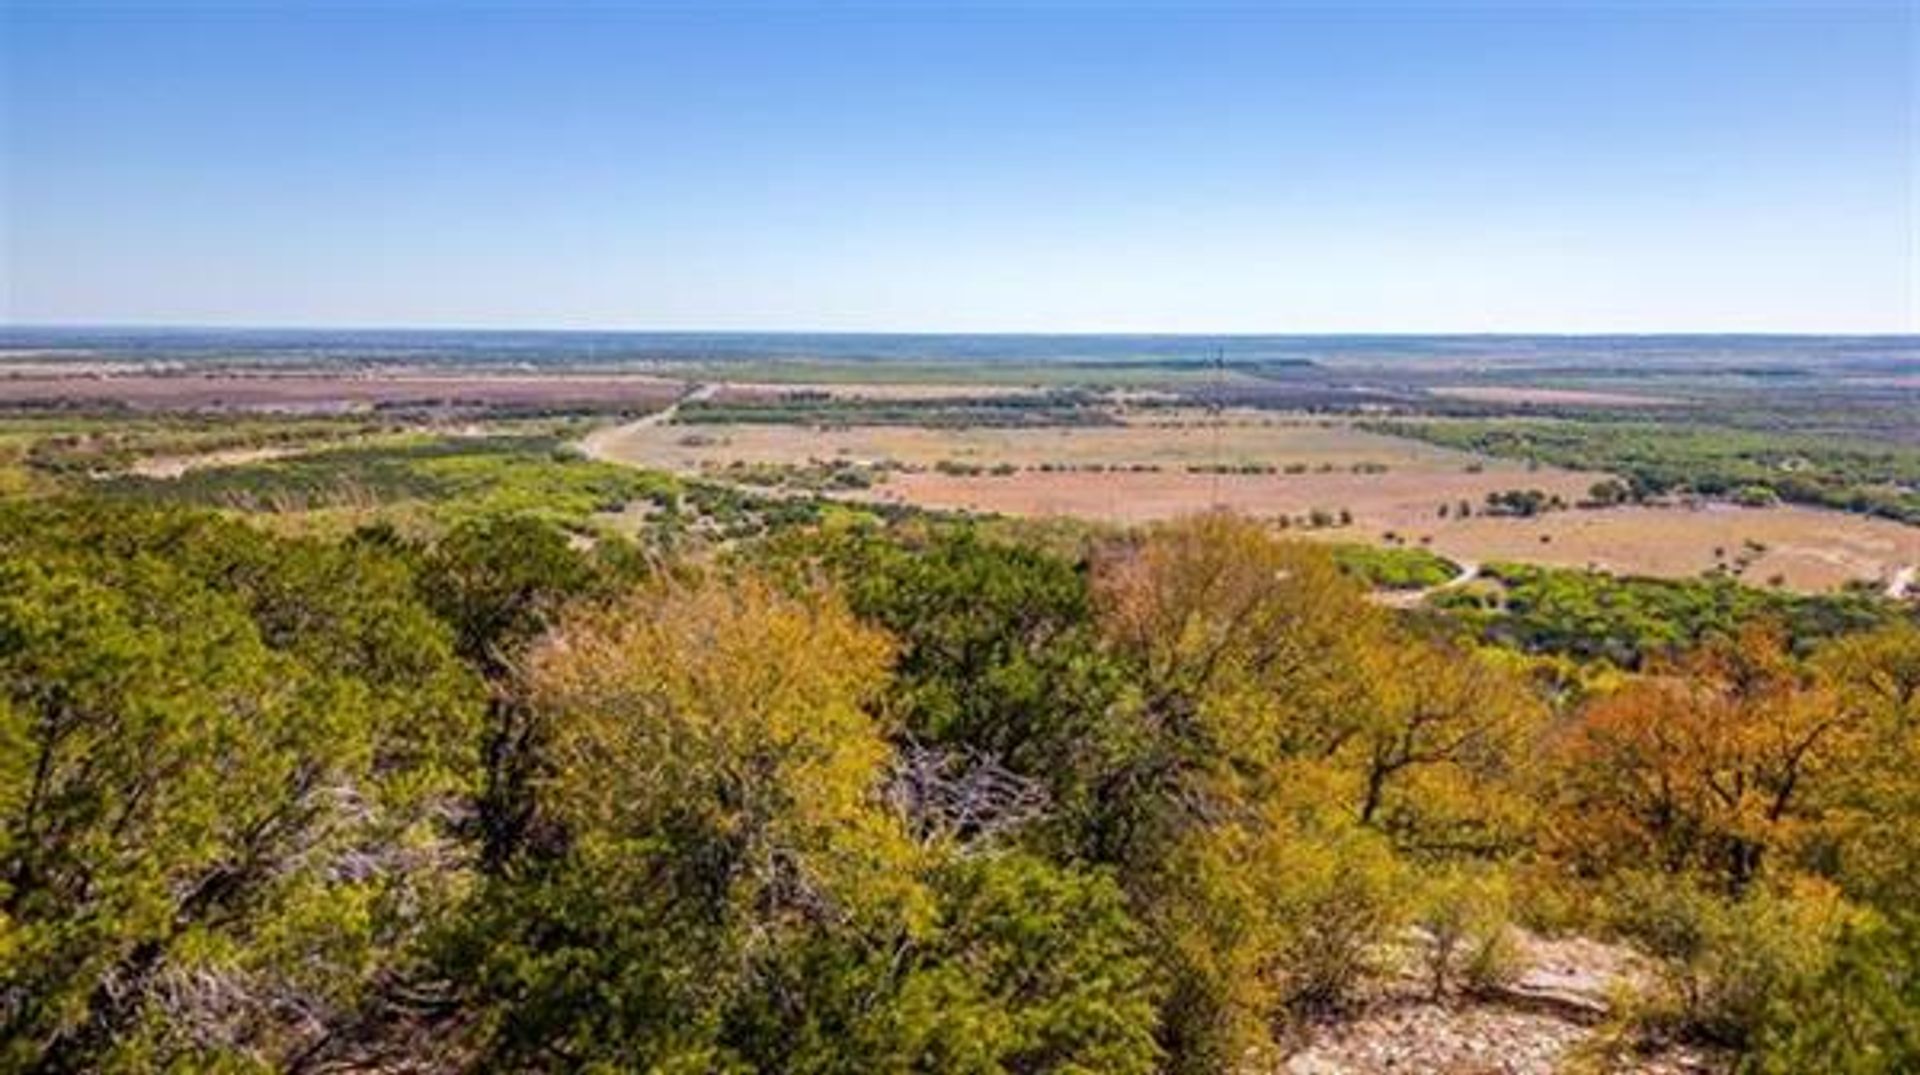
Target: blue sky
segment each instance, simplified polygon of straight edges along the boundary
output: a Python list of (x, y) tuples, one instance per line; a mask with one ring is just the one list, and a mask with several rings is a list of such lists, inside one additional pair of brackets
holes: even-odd
[(0, 315), (8, 322), (995, 331), (1920, 331), (1920, 137), (1916, 136), (1917, 17), (1912, 3), (1197, 5), (860, 5), (52, 4), (4, 0), (4, 257)]

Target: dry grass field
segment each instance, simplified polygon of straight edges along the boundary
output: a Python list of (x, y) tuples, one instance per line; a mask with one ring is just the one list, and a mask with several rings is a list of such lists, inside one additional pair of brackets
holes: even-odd
[(1225, 413), (1217, 422), (1201, 411), (1146, 411), (1129, 415), (1121, 425), (1007, 429), (999, 428), (937, 429), (903, 426), (818, 427), (784, 424), (646, 424), (611, 432), (598, 440), (598, 450), (608, 458), (639, 465), (690, 471), (713, 462), (797, 463), (812, 459), (931, 466), (943, 460), (985, 466), (1006, 462), (1020, 467), (1157, 465), (1171, 470), (1189, 466), (1300, 465), (1346, 470), (1361, 463), (1387, 466), (1388, 472), (1459, 473), (1476, 464), (1484, 467), (1482, 488), (1509, 488), (1530, 482), (1545, 488), (1553, 473), (1530, 474), (1522, 463), (1488, 460), (1419, 442), (1365, 432), (1343, 421), (1273, 416), (1253, 411)]
[[(1328, 539), (1421, 545), (1460, 561), (1510, 560), (1670, 577), (1692, 576), (1720, 565), (1739, 566), (1749, 583), (1823, 592), (1855, 579), (1885, 584), (1904, 567), (1920, 563), (1920, 529), (1880, 519), (1800, 507), (1746, 509), (1727, 506), (1576, 509), (1523, 518), (1481, 514), (1487, 493), (1532, 488), (1576, 504), (1602, 475), (1492, 459), (1358, 429), (1338, 419), (1230, 410), (1216, 419), (1202, 411), (1139, 410), (1115, 426), (949, 430), (894, 426), (835, 428), (783, 425), (638, 423), (597, 433), (587, 442), (590, 453), (609, 460), (684, 473), (714, 473), (729, 464), (886, 463), (907, 468), (850, 497), (942, 509), (1036, 517), (1062, 516), (1133, 523), (1165, 519), (1221, 507), (1264, 518), (1350, 513), (1350, 524), (1309, 532)], [(942, 462), (970, 469), (1010, 465), (1014, 473), (956, 473)], [(1261, 473), (1214, 473), (1208, 468), (1250, 466)]]
[(651, 408), (665, 405), (680, 393), (681, 382), (654, 376), (604, 376), (401, 373), (218, 374), (59, 375), (0, 376), (0, 404), (45, 403), (119, 404), (142, 410), (270, 410), (293, 411), (354, 410), (379, 405), (460, 405), (473, 406)]
[(1485, 386), (1443, 386), (1429, 389), (1433, 395), (1476, 402), (1512, 405), (1519, 404), (1607, 407), (1654, 407), (1675, 405), (1681, 401), (1665, 397), (1604, 391), (1542, 387)]
[(1028, 386), (1000, 384), (935, 383), (911, 384), (840, 382), (743, 382), (729, 381), (717, 386), (712, 398), (720, 403), (767, 403), (795, 396), (817, 396), (840, 400), (901, 401), (929, 401), (1013, 397), (1043, 394), (1044, 390)]
[(1699, 507), (1646, 508), (1630, 507), (1559, 512), (1531, 519), (1480, 518), (1438, 521), (1421, 532), (1432, 534), (1434, 550), (1454, 558), (1519, 561), (1668, 577), (1695, 576), (1719, 564), (1749, 561), (1740, 577), (1754, 585), (1780, 584), (1801, 592), (1832, 590), (1853, 579), (1888, 585), (1902, 567), (1920, 564), (1920, 529), (1893, 521), (1807, 507), (1787, 506), (1753, 509), (1713, 503)]
[(1051, 473), (1027, 471), (1007, 476), (960, 476), (929, 472), (898, 474), (872, 492), (875, 498), (936, 507), (1029, 516), (1066, 515), (1133, 523), (1169, 518), (1222, 507), (1257, 517), (1349, 512), (1354, 522), (1342, 532), (1367, 538), (1391, 531), (1412, 536), (1438, 517), (1439, 508), (1469, 501), (1477, 508), (1489, 492), (1525, 486), (1572, 499), (1585, 491), (1592, 478), (1565, 472), (1526, 473), (1402, 468), (1382, 474), (1329, 473), (1281, 474), (1204, 474), (1180, 470), (1151, 473)]

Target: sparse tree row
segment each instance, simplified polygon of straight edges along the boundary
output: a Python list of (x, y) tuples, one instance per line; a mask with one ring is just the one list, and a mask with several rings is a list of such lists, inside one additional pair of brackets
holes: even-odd
[(1308, 1019), (1334, 1017), (1394, 967), (1415, 966), (1438, 996), (1505, 988), (1517, 931), (1590, 933), (1632, 942), (1660, 972), (1607, 1036), (1622, 1054), (1665, 1040), (1713, 1043), (1748, 1071), (1898, 1072), (1920, 1069), (1920, 638), (1910, 620), (1800, 646), (1778, 622), (1753, 619), (1635, 665), (1482, 643), (1456, 619), (1381, 608), (1325, 552), (1224, 514), (1119, 536), (1015, 539), (946, 523), (827, 524), (695, 559), (655, 560), (613, 542), (580, 549), (549, 524), (510, 518), (467, 524), (426, 545), (374, 528), (339, 543), (277, 538), (209, 515), (68, 500), (0, 506), (0, 1071), (1256, 1072), (1276, 1070)]

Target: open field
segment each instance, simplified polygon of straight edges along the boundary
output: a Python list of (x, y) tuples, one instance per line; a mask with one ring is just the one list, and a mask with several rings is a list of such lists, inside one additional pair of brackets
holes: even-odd
[(1437, 386), (1428, 390), (1439, 397), (1495, 404), (1608, 407), (1649, 407), (1678, 405), (1681, 401), (1672, 398), (1616, 392), (1564, 388), (1496, 386)]
[(793, 388), (827, 385), (868, 386), (995, 386), (1032, 389), (1076, 387), (1138, 387), (1199, 386), (1221, 381), (1231, 384), (1258, 383), (1260, 379), (1240, 371), (1217, 372), (1205, 362), (1195, 359), (1177, 362), (1118, 361), (1034, 361), (1004, 360), (985, 355), (976, 360), (928, 361), (919, 359), (840, 361), (779, 358), (717, 362), (661, 362), (653, 367), (665, 374), (740, 384), (755, 383)]
[(1328, 473), (1284, 474), (1215, 474), (1180, 471), (1104, 473), (1023, 472), (1005, 476), (968, 476), (927, 472), (898, 474), (873, 491), (874, 498), (922, 506), (1030, 516), (1065, 515), (1132, 523), (1165, 519), (1221, 507), (1257, 517), (1302, 516), (1315, 512), (1351, 512), (1352, 524), (1337, 531), (1345, 539), (1370, 538), (1389, 529), (1413, 537), (1430, 532), (1440, 507), (1466, 500), (1478, 506), (1488, 493), (1523, 485), (1571, 499), (1592, 482), (1586, 475), (1409, 470), (1379, 474)]
[[(1458, 561), (1509, 560), (1667, 577), (1693, 576), (1740, 558), (1754, 541), (1766, 549), (1751, 556), (1742, 577), (1757, 585), (1776, 579), (1790, 589), (1812, 592), (1834, 589), (1853, 579), (1888, 584), (1903, 566), (1920, 562), (1920, 529), (1889, 521), (1793, 506), (1752, 509), (1721, 505), (1698, 507), (1624, 507), (1558, 511), (1528, 518), (1486, 516), (1438, 518), (1438, 505), (1465, 499), (1476, 503), (1501, 483), (1499, 473), (1408, 472), (1397, 475), (1203, 475), (1183, 473), (1024, 473), (1003, 477), (910, 473), (895, 476), (866, 495), (888, 502), (1029, 516), (1065, 515), (1125, 522), (1157, 521), (1218, 506), (1261, 517), (1349, 510), (1354, 524), (1317, 532), (1341, 540), (1381, 542), (1389, 531)], [(1572, 498), (1590, 483), (1590, 474), (1524, 474), (1525, 484)]]
[(1495, 458), (1361, 429), (1344, 420), (1240, 410), (1214, 417), (1200, 410), (1122, 412), (1116, 425), (1030, 429), (931, 429), (908, 426), (811, 427), (799, 425), (644, 422), (598, 431), (584, 443), (589, 453), (608, 460), (681, 473), (724, 476), (731, 465), (780, 468), (810, 464), (876, 467), (885, 473), (877, 485), (839, 495), (884, 503), (1029, 517), (1061, 516), (1131, 523), (1165, 519), (1221, 507), (1263, 518), (1350, 517), (1350, 523), (1303, 531), (1337, 540), (1419, 545), (1464, 563), (1508, 560), (1682, 578), (1724, 567), (1752, 583), (1817, 593), (1855, 581), (1887, 586), (1920, 557), (1920, 529), (1887, 520), (1796, 506), (1738, 508), (1726, 505), (1577, 508), (1524, 517), (1485, 514), (1487, 494), (1527, 488), (1575, 505), (1607, 474)]
[(176, 478), (194, 470), (245, 465), (283, 458), (301, 453), (301, 449), (290, 447), (256, 447), (217, 450), (191, 454), (149, 456), (134, 460), (127, 468), (127, 473), (140, 477), (153, 478)]
[(1489, 487), (1508, 488), (1531, 476), (1544, 481), (1555, 472), (1543, 469), (1533, 474), (1520, 462), (1483, 460), (1452, 449), (1363, 431), (1343, 421), (1273, 415), (1252, 411), (1227, 411), (1217, 420), (1200, 410), (1171, 410), (1122, 415), (1119, 425), (1041, 429), (933, 429), (908, 426), (861, 426), (834, 428), (765, 424), (646, 424), (602, 432), (592, 442), (593, 450), (617, 461), (673, 469), (697, 469), (711, 462), (790, 463), (813, 459), (932, 466), (944, 460), (981, 465), (1008, 463), (1018, 466), (1159, 465), (1166, 468), (1298, 463), (1307, 467), (1345, 469), (1361, 463), (1425, 472), (1460, 472), (1477, 465), (1503, 482)]
[[(1284, 364), (1215, 371), (1204, 363), (840, 360), (657, 361), (617, 367), (443, 366), (410, 354), (393, 363), (354, 367), (116, 367), (111, 353), (60, 368), (37, 356), (0, 375), (0, 406), (113, 406), (155, 421), (172, 411), (235, 422), (234, 411), (347, 415), (412, 407), (486, 411), (654, 411), (656, 419), (593, 432), (582, 445), (602, 459), (777, 492), (808, 491), (889, 504), (1035, 517), (1059, 516), (1135, 523), (1225, 506), (1261, 518), (1319, 522), (1304, 532), (1339, 540), (1423, 546), (1463, 562), (1517, 561), (1676, 577), (1738, 566), (1745, 581), (1817, 592), (1854, 580), (1889, 586), (1920, 561), (1915, 529), (1864, 515), (1907, 510), (1911, 452), (1897, 443), (1912, 424), (1839, 392), (1826, 370), (1793, 393), (1736, 391), (1745, 381), (1776, 382), (1773, 370), (1742, 366), (1712, 386), (1738, 403), (1707, 413), (1696, 390), (1714, 367), (1689, 366), (1687, 382), (1616, 368), (1486, 364), (1453, 370), (1431, 362), (1392, 367), (1351, 356), (1334, 366)], [(104, 438), (94, 425), (87, 436), (42, 444), (34, 462), (173, 478), (197, 470), (266, 463), (319, 446), (308, 436), (199, 433)], [(1570, 510), (1520, 518), (1483, 514), (1487, 494), (1528, 489), (1573, 505), (1610, 475), (1653, 504)], [(1659, 503), (1738, 495), (1850, 508), (1851, 516), (1809, 507), (1680, 509)], [(25, 484), (27, 439), (13, 450), (12, 487)], [(696, 384), (688, 408), (666, 410)], [(1658, 406), (1659, 422), (1634, 417)], [(1197, 405), (1226, 400), (1220, 414)]]
[(1012, 397), (1042, 394), (1046, 389), (1031, 385), (985, 383), (875, 383), (855, 381), (789, 382), (765, 381), (759, 382), (728, 380), (717, 384), (712, 399), (724, 403), (767, 403), (800, 396), (815, 396), (838, 400), (923, 401)]
[(664, 405), (680, 393), (680, 382), (654, 376), (360, 374), (346, 373), (264, 374), (217, 373), (207, 374), (103, 376), (0, 376), (0, 404), (115, 404), (143, 410), (223, 410), (344, 411), (379, 406), (595, 407), (609, 410), (650, 408)]
[(1796, 506), (1754, 509), (1711, 503), (1700, 507), (1626, 507), (1558, 512), (1527, 519), (1482, 517), (1436, 521), (1421, 532), (1433, 535), (1432, 547), (1444, 555), (1602, 569), (1618, 573), (1683, 578), (1746, 559), (1740, 578), (1753, 585), (1767, 585), (1777, 578), (1786, 588), (1807, 592), (1830, 591), (1853, 579), (1890, 586), (1902, 568), (1920, 562), (1920, 529), (1892, 521)]

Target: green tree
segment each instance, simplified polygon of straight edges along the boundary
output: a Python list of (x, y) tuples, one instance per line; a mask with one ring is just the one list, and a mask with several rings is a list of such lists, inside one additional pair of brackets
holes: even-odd
[(530, 655), (528, 693), (552, 761), (537, 791), (563, 838), (491, 880), (449, 948), (448, 967), (486, 1019), (481, 1049), (490, 1062), (523, 1069), (856, 1071), (880, 1069), (1149, 1071), (1154, 997), (1136, 936), (1112, 883), (1019, 857), (962, 858), (945, 842), (917, 843), (882, 793), (891, 756), (885, 728), (870, 712), (884, 685), (891, 645), (830, 597), (785, 591), (755, 577), (654, 583), (619, 602), (574, 611)]
[(900, 732), (917, 744), (990, 761), (1048, 789), (1052, 830), (1060, 840), (1077, 846), (1101, 805), (1094, 796), (1102, 780), (1126, 762), (1133, 744), (1120, 700), (1128, 685), (1127, 670), (1105, 652), (1092, 618), (1086, 579), (1071, 561), (1037, 548), (985, 539), (971, 528), (945, 528), (897, 538), (857, 530), (802, 547), (802, 555), (818, 558), (842, 586), (854, 611), (890, 633), (899, 648), (886, 704), (900, 718)]
[(1837, 943), (1835, 957), (1823, 973), (1803, 979), (1775, 999), (1752, 1054), (1744, 1060), (1743, 1070), (1771, 1075), (1788, 1075), (1815, 1070), (1843, 1075), (1889, 1075), (1920, 1070), (1920, 917), (1907, 910), (1888, 920), (1871, 920), (1848, 929)]
[(406, 968), (425, 920), (447, 898), (445, 870), (460, 858), (444, 820), (467, 790), (478, 697), (437, 622), (414, 601), (404, 568), (371, 552), (276, 540), (195, 514), (113, 509), (84, 504), (0, 508), (0, 739), (9, 747), (0, 789), (0, 991), (7, 1066), (55, 1071), (283, 1061), (352, 1018), (371, 978)]
[(489, 682), (490, 692), (483, 750), (483, 784), (478, 801), (483, 863), (498, 870), (530, 837), (537, 826), (531, 784), (540, 778), (540, 723), (532, 718), (512, 678), (526, 651), (569, 603), (611, 594), (643, 577), (644, 565), (611, 545), (600, 545), (591, 555), (574, 547), (565, 532), (550, 522), (526, 516), (490, 516), (456, 526), (420, 554), (417, 586), (422, 598), (453, 631), (457, 653)]

